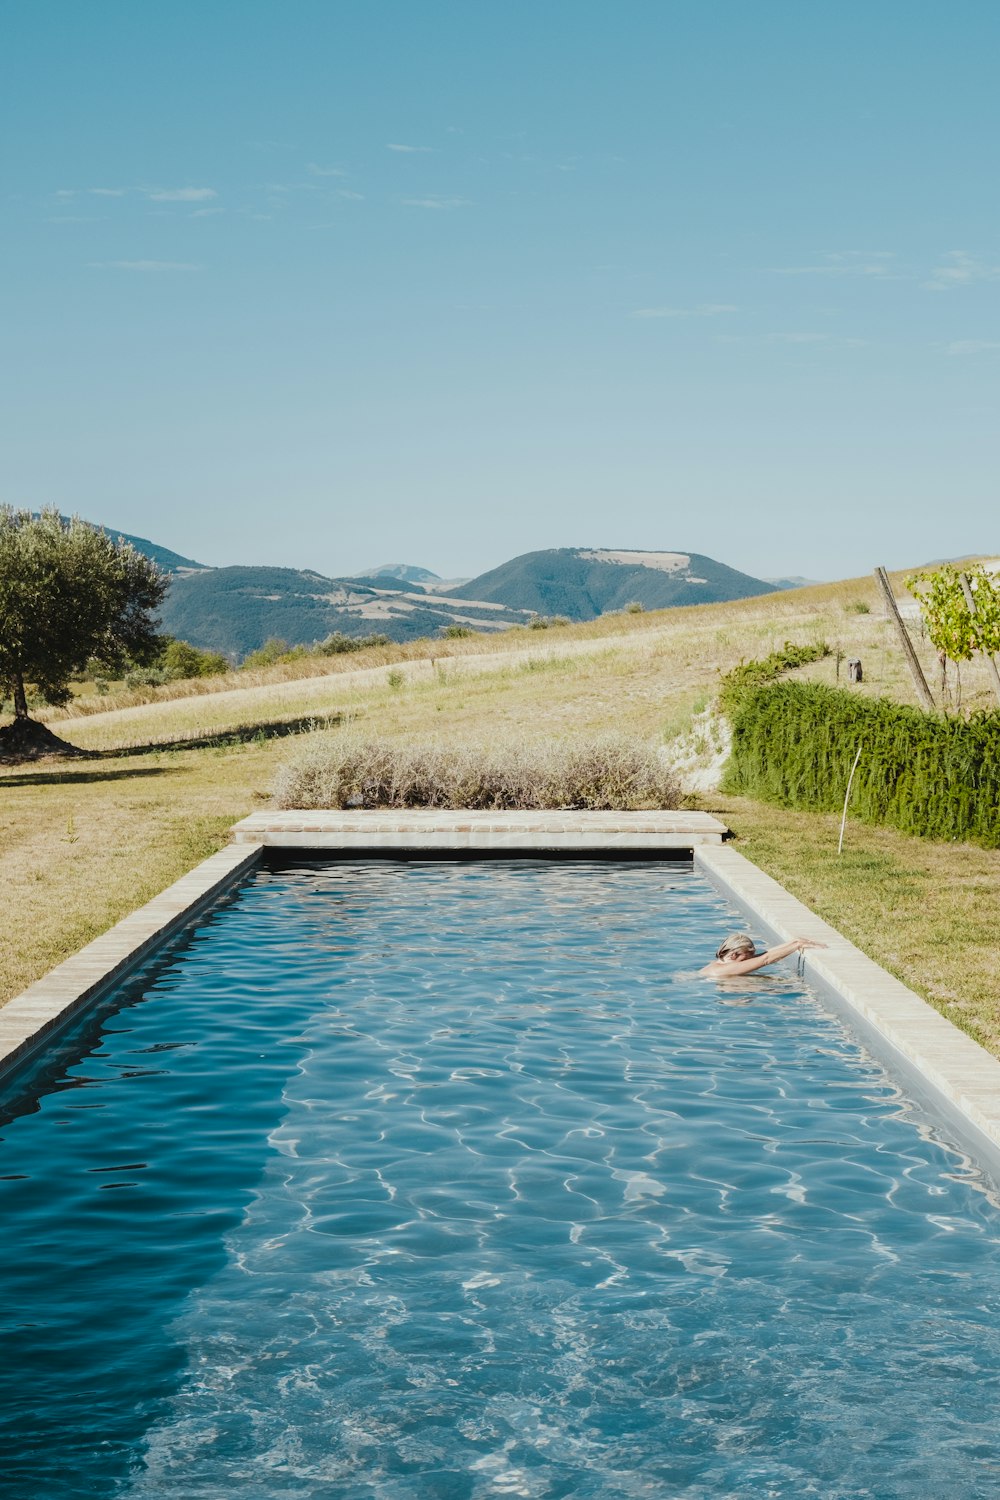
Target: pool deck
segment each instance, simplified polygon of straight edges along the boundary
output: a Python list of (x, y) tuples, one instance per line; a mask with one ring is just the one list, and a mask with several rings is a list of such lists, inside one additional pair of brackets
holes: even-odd
[(823, 998), (892, 1074), (1000, 1184), (1000, 1062), (725, 842), (725, 824), (705, 813), (455, 812), (420, 809), (400, 812), (261, 812), (243, 820), (233, 828), (234, 842), (48, 973), (0, 1010), (0, 1076), (53, 1045), (55, 1037), (154, 952), (250, 874), (268, 850), (310, 851), (321, 857), (404, 857), (421, 851), (503, 857), (505, 853), (592, 854), (602, 858), (691, 854), (695, 864), (769, 939), (812, 937), (828, 946), (806, 954), (806, 975)]
[(726, 825), (709, 814), (697, 812), (457, 811), (441, 809), (405, 809), (394, 811), (365, 810), (269, 811), (253, 814), (235, 825), (233, 832), (237, 843), (328, 852), (359, 849), (385, 854), (440, 850), (493, 852), (535, 850), (540, 856), (559, 851), (591, 851), (611, 856), (617, 851), (689, 850), (706, 843), (721, 845), (728, 832)]

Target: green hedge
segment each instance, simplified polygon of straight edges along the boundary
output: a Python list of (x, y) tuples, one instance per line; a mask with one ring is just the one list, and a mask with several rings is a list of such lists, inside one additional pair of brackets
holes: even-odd
[(772, 652), (765, 658), (743, 661), (723, 676), (719, 698), (720, 707), (730, 718), (751, 690), (772, 682), (788, 671), (824, 658), (832, 653), (826, 641), (817, 640), (807, 644), (799, 644), (786, 640), (781, 648)]
[(947, 717), (813, 683), (780, 682), (730, 695), (727, 707), (733, 726), (733, 745), (725, 789), (789, 807), (840, 812), (858, 745), (863, 746), (848, 805), (851, 816), (867, 822), (890, 824), (908, 833), (940, 840), (965, 840), (1000, 848), (1000, 713), (974, 714), (969, 720)]

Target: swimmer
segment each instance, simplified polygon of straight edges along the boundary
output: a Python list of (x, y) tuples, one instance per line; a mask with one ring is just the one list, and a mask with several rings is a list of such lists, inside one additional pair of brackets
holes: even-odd
[(825, 948), (827, 944), (806, 938), (797, 938), (758, 954), (753, 941), (747, 934), (735, 933), (726, 938), (718, 950), (715, 959), (699, 971), (700, 975), (714, 977), (729, 977), (750, 973), (780, 960), (795, 952), (801, 953), (808, 948)]

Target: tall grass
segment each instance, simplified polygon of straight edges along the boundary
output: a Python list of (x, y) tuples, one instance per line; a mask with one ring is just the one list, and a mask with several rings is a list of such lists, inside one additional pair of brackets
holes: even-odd
[(678, 806), (678, 786), (653, 749), (616, 734), (588, 739), (561, 739), (532, 744), (509, 741), (486, 745), (401, 742), (351, 733), (314, 741), (280, 770), (274, 788), (278, 807), (304, 809), (359, 807), (369, 808), (542, 809), (637, 810)]

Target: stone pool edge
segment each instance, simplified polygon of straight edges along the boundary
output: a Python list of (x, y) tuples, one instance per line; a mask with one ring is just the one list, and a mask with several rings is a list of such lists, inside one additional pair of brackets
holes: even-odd
[(172, 936), (254, 868), (262, 858), (262, 848), (233, 843), (203, 861), (170, 886), (54, 968), (0, 1008), (0, 1078), (19, 1068)]
[(914, 1098), (947, 1126), (950, 1134), (1000, 1183), (1000, 1061), (923, 999), (869, 957), (777, 882), (729, 845), (702, 845), (693, 850), (694, 864), (709, 880), (779, 942), (798, 936), (814, 938), (827, 944), (826, 949), (807, 951), (804, 972), (827, 1006), (843, 1019), (867, 1049)]

